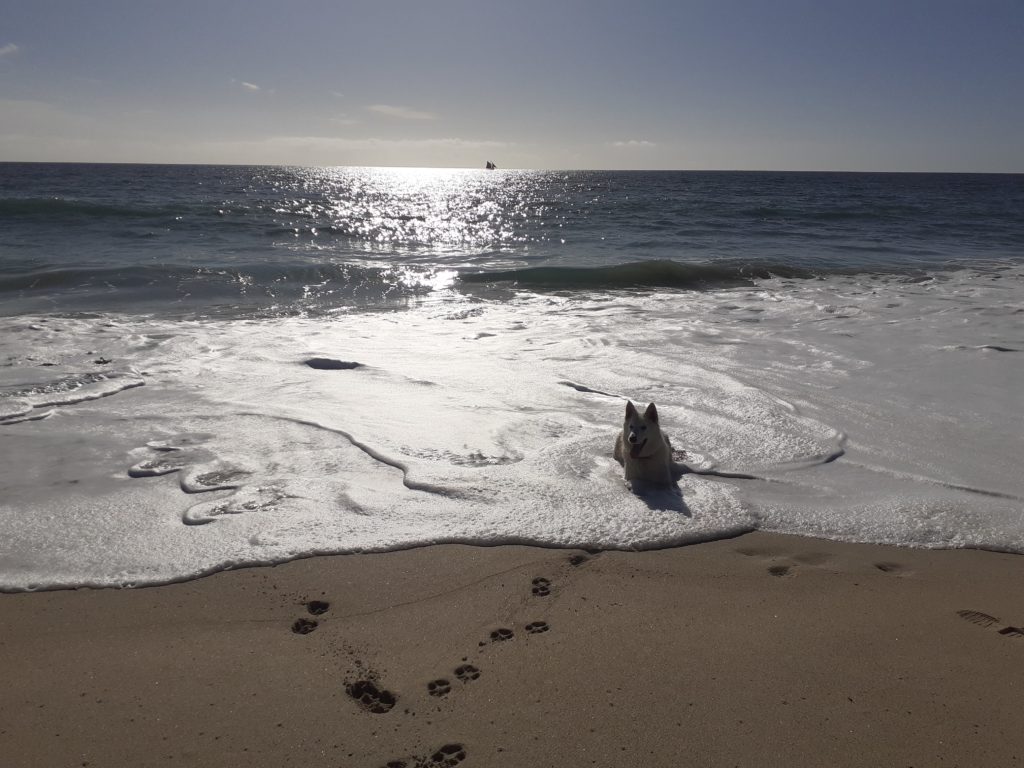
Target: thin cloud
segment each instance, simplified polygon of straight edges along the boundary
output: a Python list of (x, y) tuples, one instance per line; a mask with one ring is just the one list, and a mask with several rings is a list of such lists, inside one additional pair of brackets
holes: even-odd
[(486, 157), (501, 157), (514, 145), (506, 142), (457, 137), (442, 137), (426, 139), (389, 139), (373, 137), (357, 138), (317, 135), (293, 135), (243, 139), (221, 140), (181, 146), (174, 162), (259, 163), (290, 165), (365, 165), (398, 166), (482, 167)]
[(406, 120), (431, 120), (436, 119), (436, 115), (431, 113), (402, 106), (397, 106), (381, 104), (367, 106), (367, 110), (390, 117)]
[(252, 91), (261, 91), (261, 86), (248, 82), (242, 80), (241, 85), (246, 89)]
[(612, 146), (622, 148), (652, 148), (656, 146), (654, 142), (643, 140), (630, 139), (611, 142)]
[(114, 135), (102, 137), (100, 129), (108, 127), (89, 118), (65, 113), (46, 103), (13, 101), (0, 98), (0, 157), (11, 160), (36, 160), (45, 159), (61, 161), (273, 164), (290, 165), (366, 165), (415, 166), (429, 163), (438, 167), (482, 167), (484, 157), (501, 157), (501, 151), (518, 147), (514, 143), (458, 137), (423, 139), (344, 138), (320, 135), (274, 136), (209, 140), (153, 135)]
[(13, 43), (8, 43), (0, 47), (0, 57), (15, 54), (20, 50), (19, 46)]
[(347, 126), (354, 125), (358, 122), (357, 120), (345, 114), (330, 118), (330, 122), (339, 125), (343, 125)]
[(385, 139), (372, 137), (356, 139), (319, 136), (279, 136), (248, 142), (254, 145), (269, 145), (289, 147), (314, 145), (328, 148), (354, 150), (383, 149), (394, 149), (399, 148), (421, 150), (441, 148), (456, 149), (498, 149), (513, 146), (511, 143), (502, 141), (466, 139), (457, 137), (420, 139)]

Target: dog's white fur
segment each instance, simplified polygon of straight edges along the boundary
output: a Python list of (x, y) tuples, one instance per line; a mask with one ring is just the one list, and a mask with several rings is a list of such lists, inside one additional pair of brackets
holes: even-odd
[(667, 436), (662, 433), (655, 404), (651, 402), (641, 415), (632, 402), (627, 401), (622, 431), (617, 437), (614, 450), (614, 457), (623, 466), (626, 485), (635, 492), (643, 493), (649, 490), (671, 489), (674, 485), (675, 477), (671, 445)]

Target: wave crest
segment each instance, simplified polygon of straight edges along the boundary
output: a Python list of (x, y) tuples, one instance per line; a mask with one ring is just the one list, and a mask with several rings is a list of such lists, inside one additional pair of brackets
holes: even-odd
[(670, 288), (695, 290), (753, 285), (755, 280), (776, 277), (799, 278), (813, 278), (816, 273), (806, 269), (778, 264), (690, 264), (666, 260), (648, 260), (610, 266), (590, 267), (533, 267), (509, 270), (461, 273), (458, 278), (465, 283), (487, 283), (512, 282), (538, 289), (567, 290), (582, 288), (628, 289), (633, 288)]

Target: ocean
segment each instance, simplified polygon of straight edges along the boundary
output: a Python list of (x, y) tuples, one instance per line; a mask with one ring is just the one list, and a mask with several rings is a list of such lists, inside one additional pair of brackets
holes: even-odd
[[(713, 172), (628, 172), (177, 166), (0, 163), (0, 590), (149, 585), (317, 554), (383, 551), (443, 542), (641, 549), (690, 544), (758, 529), (846, 541), (1024, 553), (1024, 175)], [(638, 496), (626, 489), (611, 451), (627, 400), (656, 403), (664, 427), (689, 468), (675, 491)]]

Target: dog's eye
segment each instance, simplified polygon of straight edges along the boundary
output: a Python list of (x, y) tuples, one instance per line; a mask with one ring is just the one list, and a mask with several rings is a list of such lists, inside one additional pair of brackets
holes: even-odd
[(641, 425), (640, 428), (642, 431), (646, 431), (647, 427), (647, 425)]

